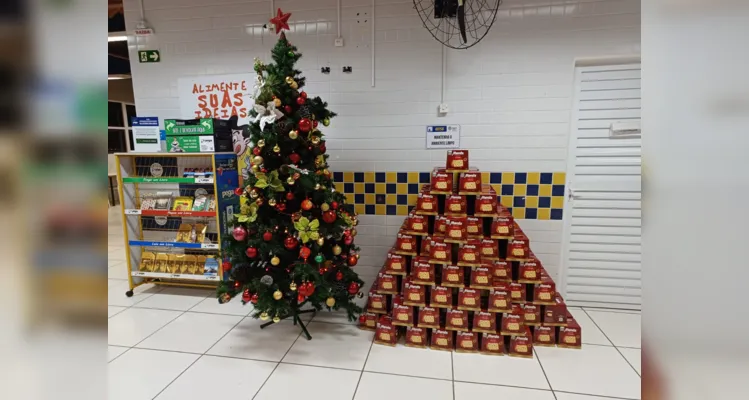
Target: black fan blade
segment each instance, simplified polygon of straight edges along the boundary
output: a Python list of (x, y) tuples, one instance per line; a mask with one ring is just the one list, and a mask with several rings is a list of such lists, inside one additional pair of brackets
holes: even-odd
[(458, 0), (458, 6), (457, 15), (460, 32), (463, 42), (463, 43), (467, 43), (467, 39), (465, 19), (465, 13), (464, 0)]

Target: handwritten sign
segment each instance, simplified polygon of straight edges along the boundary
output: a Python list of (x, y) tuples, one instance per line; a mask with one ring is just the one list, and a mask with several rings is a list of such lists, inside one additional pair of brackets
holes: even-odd
[(238, 125), (248, 124), (250, 110), (254, 102), (251, 97), (255, 82), (252, 74), (233, 74), (231, 75), (208, 75), (179, 78), (178, 83), (178, 90), (180, 105), (181, 118), (188, 119), (208, 118), (227, 119), (235, 115), (239, 118)]

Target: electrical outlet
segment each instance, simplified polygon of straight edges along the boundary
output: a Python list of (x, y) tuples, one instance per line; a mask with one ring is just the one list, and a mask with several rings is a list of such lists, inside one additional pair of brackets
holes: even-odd
[(344, 39), (342, 38), (336, 38), (334, 42), (335, 47), (343, 47), (344, 45)]
[(442, 114), (446, 114), (449, 112), (449, 108), (447, 104), (443, 103), (438, 106), (438, 113)]

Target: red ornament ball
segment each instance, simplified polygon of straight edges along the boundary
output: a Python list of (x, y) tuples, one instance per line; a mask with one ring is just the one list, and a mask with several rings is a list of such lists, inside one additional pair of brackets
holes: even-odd
[(299, 130), (303, 132), (309, 132), (312, 127), (312, 124), (310, 120), (306, 118), (302, 118), (299, 122)]
[(245, 303), (250, 302), (251, 298), (250, 292), (247, 288), (243, 293), (242, 297), (242, 301)]
[(302, 303), (305, 299), (305, 297), (302, 293), (298, 293), (297, 301), (298, 303)]
[(250, 301), (252, 304), (256, 304), (257, 303), (259, 298), (257, 294), (256, 293), (252, 295)]
[(284, 245), (286, 249), (291, 250), (297, 247), (298, 243), (297, 239), (291, 236), (288, 236), (284, 241)]
[(337, 215), (335, 211), (329, 210), (327, 211), (326, 211), (322, 214), (322, 218), (324, 222), (329, 224), (333, 223), (337, 219)]
[(296, 101), (298, 105), (304, 105), (306, 101), (306, 99), (300, 96), (300, 97), (297, 98)]
[(242, 188), (235, 188), (234, 191), (235, 195), (240, 196), (244, 193), (244, 189)]
[(326, 147), (325, 142), (322, 142), (319, 147), (319, 149), (321, 153), (325, 153), (326, 151)]
[(285, 198), (289, 201), (293, 200), (294, 198), (295, 197), (293, 192), (287, 192)]
[(286, 207), (286, 204), (284, 203), (278, 203), (276, 206), (277, 210), (280, 212), (281, 212), (285, 211)]
[(308, 199), (304, 199), (301, 204), (301, 208), (306, 211), (308, 211), (313, 207), (313, 203)]
[(296, 164), (300, 161), (300, 157), (299, 154), (295, 153), (291, 153), (289, 156), (289, 160), (293, 163), (291, 164)]
[(273, 234), (269, 231), (267, 231), (263, 233), (263, 240), (265, 241), (269, 241), (273, 239)]
[(299, 94), (300, 97), (306, 99), (307, 99), (308, 96), (306, 92), (305, 91), (301, 91)]
[(285, 105), (284, 108), (285, 113), (287, 114), (291, 114), (292, 112), (292, 107), (289, 105)]
[(334, 201), (330, 203), (330, 205), (333, 210), (337, 210), (339, 206), (338, 202), (336, 201)]
[(238, 226), (233, 229), (232, 234), (233, 238), (237, 241), (243, 241), (247, 238), (247, 233), (246, 229), (242, 226)]
[(355, 295), (359, 290), (359, 286), (356, 282), (352, 282), (349, 286), (348, 289), (348, 293), (352, 295)]
[(257, 248), (253, 247), (249, 247), (246, 249), (246, 253), (247, 257), (252, 259), (258, 256), (258, 252)]
[(323, 267), (320, 267), (318, 271), (320, 275), (322, 275), (326, 273), (327, 271), (327, 269)]
[(234, 288), (238, 288), (240, 287), (240, 283), (237, 281), (235, 281), (234, 284)]
[(350, 255), (348, 258), (347, 262), (349, 266), (355, 266), (358, 262), (358, 258), (354, 255)]
[(346, 245), (350, 245), (352, 244), (354, 239), (353, 238), (352, 236), (344, 236), (344, 244)]
[(304, 246), (300, 249), (300, 253), (299, 253), (301, 258), (306, 259), (310, 256), (311, 252), (311, 251), (308, 247)]
[(259, 156), (261, 153), (261, 151), (260, 147), (256, 147), (252, 149), (254, 150), (252, 151), (255, 156)]
[(338, 280), (339, 281), (343, 279), (343, 273), (340, 271), (339, 270), (336, 274), (336, 280)]
[(313, 122), (313, 127), (316, 128), (318, 127), (318, 122), (319, 121), (315, 120)]
[(359, 318), (359, 322), (362, 326), (363, 325), (366, 323), (366, 316), (364, 315), (360, 315)]
[(229, 261), (224, 261), (222, 264), (223, 271), (228, 272), (230, 270), (231, 270), (232, 265), (231, 264)]

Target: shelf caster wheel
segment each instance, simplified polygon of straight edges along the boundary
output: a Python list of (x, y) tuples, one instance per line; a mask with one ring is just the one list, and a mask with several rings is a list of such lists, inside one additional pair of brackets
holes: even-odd
[(130, 290), (125, 293), (127, 297), (132, 297), (134, 294), (133, 290)]

